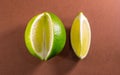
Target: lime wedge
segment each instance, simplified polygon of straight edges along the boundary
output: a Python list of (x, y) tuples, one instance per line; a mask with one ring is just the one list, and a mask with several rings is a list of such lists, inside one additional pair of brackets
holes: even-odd
[(78, 16), (76, 16), (73, 22), (70, 35), (71, 39), (71, 44), (74, 51), (77, 56), (82, 59), (85, 58), (88, 53), (90, 47), (91, 37), (91, 31), (89, 23), (87, 19), (81, 11)]
[(65, 29), (63, 24), (57, 16), (52, 13), (45, 12), (40, 14), (36, 16), (35, 16), (28, 22), (25, 32), (25, 42), (29, 52), (33, 55), (41, 59), (42, 60), (47, 60), (59, 53), (61, 52), (65, 44), (66, 40), (66, 34)]

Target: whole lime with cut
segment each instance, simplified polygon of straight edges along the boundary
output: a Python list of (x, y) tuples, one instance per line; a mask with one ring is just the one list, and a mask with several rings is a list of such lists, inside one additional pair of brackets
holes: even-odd
[(66, 40), (66, 33), (63, 23), (61, 21), (55, 14), (47, 12), (43, 12), (43, 13), (37, 15), (30, 19), (30, 20), (27, 25), (25, 32), (25, 43), (28, 49), (28, 50), (32, 55), (37, 57), (41, 59), (42, 60), (47, 60), (51, 58), (59, 53), (63, 50)]

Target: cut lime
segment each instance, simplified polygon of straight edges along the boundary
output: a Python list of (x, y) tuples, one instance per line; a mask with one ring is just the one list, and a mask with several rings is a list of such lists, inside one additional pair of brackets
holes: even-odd
[(25, 42), (29, 52), (33, 55), (41, 59), (41, 60), (45, 60), (49, 59), (57, 54), (61, 52), (65, 44), (66, 40), (66, 34), (65, 29), (63, 24), (57, 16), (52, 13), (45, 12), (43, 13), (33, 17), (28, 23), (28, 24), (25, 31)]
[(80, 13), (79, 13), (78, 17), (77, 15), (73, 22), (71, 30), (71, 36), (70, 34), (71, 40), (71, 44), (74, 51), (77, 56), (82, 59), (85, 58), (88, 53), (90, 47), (91, 37), (91, 31), (89, 23), (87, 19), (83, 14), (82, 12)]

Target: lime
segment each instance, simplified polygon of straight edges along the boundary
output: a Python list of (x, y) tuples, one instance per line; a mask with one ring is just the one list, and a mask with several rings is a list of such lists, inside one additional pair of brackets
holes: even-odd
[(35, 16), (28, 22), (25, 32), (25, 43), (28, 49), (28, 50), (32, 55), (37, 57), (41, 59), (42, 60), (47, 60), (51, 58), (61, 52), (65, 44), (66, 40), (66, 32), (63, 24), (59, 18), (55, 15), (52, 13), (46, 12), (44, 12)]
[(81, 11), (78, 16), (76, 16), (73, 22), (70, 35), (71, 43), (73, 49), (76, 55), (81, 59), (85, 58), (88, 53), (90, 47), (91, 37), (91, 31), (89, 23), (87, 19)]

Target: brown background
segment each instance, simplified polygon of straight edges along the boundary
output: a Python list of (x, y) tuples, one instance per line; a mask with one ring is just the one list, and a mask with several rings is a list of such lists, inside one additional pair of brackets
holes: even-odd
[[(119, 6), (120, 8), (120, 0), (0, 0), (0, 75), (120, 75), (120, 11)], [(60, 17), (64, 24), (67, 32), (67, 41), (64, 49), (62, 53), (61, 53), (55, 57), (45, 62), (43, 62), (36, 58), (32, 56), (28, 53), (24, 43), (24, 31), (27, 23), (30, 18), (39, 13), (43, 12), (44, 11), (49, 11), (54, 13), (58, 16)], [(70, 45), (69, 36), (69, 34), (72, 22), (74, 18), (80, 11), (83, 11), (89, 20), (91, 26), (92, 34), (92, 40), (89, 54), (88, 55), (84, 60), (79, 60), (74, 54)]]

